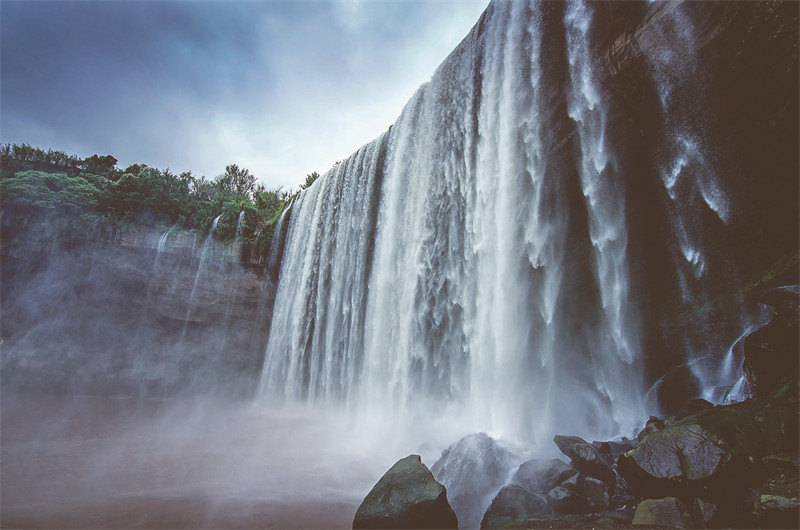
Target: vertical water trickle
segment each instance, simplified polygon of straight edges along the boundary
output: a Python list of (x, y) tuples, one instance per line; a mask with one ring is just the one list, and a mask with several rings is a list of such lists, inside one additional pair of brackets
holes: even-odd
[[(187, 310), (184, 320), (184, 324), (178, 344), (180, 347), (185, 337), (194, 305), (194, 301), (198, 285), (207, 263), (207, 256), (210, 248), (213, 242), (213, 236), (219, 220), (223, 214), (219, 214), (212, 222), (211, 226), (202, 246), (193, 284), (189, 299), (187, 303)], [(194, 244), (193, 249), (194, 252)]]
[(244, 226), (244, 219), (245, 211), (241, 210), (239, 214), (238, 213), (235, 235), (234, 242), (239, 242), (241, 238)]
[[(650, 4), (651, 30), (645, 33), (643, 50), (659, 97), (664, 124), (664, 130), (656, 164), (666, 192), (668, 213), (674, 242), (673, 261), (680, 284), (683, 312), (692, 316), (680, 324), (682, 328), (676, 335), (681, 350), (687, 352), (686, 364), (704, 397), (713, 401), (721, 401), (723, 389), (734, 382), (742, 360), (741, 354), (732, 349), (720, 350), (718, 345), (733, 342), (742, 329), (752, 326), (754, 321), (744, 313), (743, 298), (721, 300), (708, 278), (725, 276), (729, 283), (738, 284), (738, 278), (727, 257), (714, 255), (720, 231), (730, 220), (731, 204), (717, 171), (713, 147), (707, 144), (706, 126), (709, 120), (703, 75), (704, 69), (698, 57), (697, 34), (689, 2)], [(728, 322), (727, 331), (720, 329), (720, 322)], [(727, 292), (737, 292), (737, 285), (731, 285)]]
[(140, 331), (139, 335), (142, 335), (141, 330), (149, 313), (152, 300), (153, 283), (158, 278), (159, 270), (159, 264), (162, 254), (166, 248), (168, 237), (172, 228), (171, 226), (170, 228), (163, 232), (160, 236), (156, 246), (156, 254), (147, 283), (144, 306), (139, 322), (138, 328)]
[(616, 166), (611, 146), (606, 141), (607, 103), (603, 100), (602, 91), (593, 64), (591, 49), (592, 5), (584, 0), (573, 0), (568, 4), (564, 21), (567, 38), (567, 53), (571, 86), (567, 93), (568, 115), (575, 121), (580, 147), (578, 166), (588, 217), (589, 230), (595, 265), (596, 279), (601, 301), (600, 322), (594, 331), (595, 341), (593, 359), (596, 388), (613, 404), (609, 411), (619, 423), (630, 429), (636, 424), (626, 423), (639, 418), (642, 406), (637, 397), (641, 395), (640, 380), (638, 323), (633, 317), (629, 288), (628, 262), (626, 254), (627, 240), (626, 211), (623, 180)]

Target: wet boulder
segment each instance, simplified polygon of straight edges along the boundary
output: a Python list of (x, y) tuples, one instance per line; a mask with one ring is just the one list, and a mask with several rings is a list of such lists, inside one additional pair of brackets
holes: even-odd
[(632, 449), (638, 444), (639, 440), (633, 440), (623, 437), (618, 440), (602, 441), (593, 441), (592, 446), (596, 448), (604, 460), (612, 465), (614, 464), (620, 455)]
[(646, 436), (662, 429), (665, 427), (665, 423), (660, 419), (651, 415), (644, 427), (637, 435), (638, 441), (641, 441)]
[(641, 525), (674, 528), (692, 528), (694, 525), (686, 505), (678, 499), (673, 497), (668, 497), (661, 499), (647, 499), (642, 501), (636, 509), (632, 523), (634, 526)]
[(368, 494), (357, 510), (353, 523), (353, 528), (436, 528), (441, 529), (458, 527), (458, 521), (454, 512), (448, 503), (446, 490), (444, 486), (436, 481), (430, 471), (421, 461), (419, 455), (411, 455), (400, 460), (385, 473)]
[(581, 438), (574, 436), (569, 436), (555, 435), (554, 441), (561, 451), (563, 453), (571, 459), (573, 467), (582, 473), (595, 477), (613, 486), (616, 481), (616, 474), (610, 463), (602, 455), (598, 449)]
[(766, 477), (764, 484), (757, 493), (753, 510), (758, 526), (766, 528), (790, 528), (797, 524), (800, 519), (800, 507), (798, 477), (800, 473), (800, 460), (797, 454), (780, 454), (766, 457), (761, 461)]
[(581, 489), (582, 494), (586, 499), (593, 510), (597, 511), (608, 507), (611, 503), (610, 487), (604, 482), (593, 477), (586, 477), (583, 482)]
[(569, 478), (548, 492), (546, 498), (548, 503), (556, 514), (579, 514), (586, 513), (591, 511), (591, 506), (587, 499), (582, 495), (579, 481), (580, 475), (574, 475)]
[(532, 459), (520, 464), (511, 481), (532, 492), (545, 494), (565, 480), (579, 473), (568, 464), (559, 459), (543, 460)]
[(761, 403), (750, 400), (744, 402), (705, 410), (645, 436), (639, 445), (619, 457), (617, 469), (626, 482), (641, 496), (655, 498), (671, 496), (683, 498), (698, 497), (711, 502), (730, 503), (730, 499), (738, 497), (743, 490), (757, 486), (758, 474), (754, 461), (795, 443), (797, 428), (796, 407), (782, 403)]
[(468, 528), (478, 527), (484, 512), (500, 488), (505, 485), (512, 469), (517, 466), (521, 458), (516, 457), (513, 452), (485, 433), (477, 433), (465, 437), (450, 446), (434, 464), (431, 469), (435, 478), (448, 488), (448, 498), (462, 525)]
[(545, 499), (517, 485), (509, 485), (502, 488), (495, 497), (483, 517), (480, 528), (500, 528), (516, 521), (549, 515), (554, 513)]

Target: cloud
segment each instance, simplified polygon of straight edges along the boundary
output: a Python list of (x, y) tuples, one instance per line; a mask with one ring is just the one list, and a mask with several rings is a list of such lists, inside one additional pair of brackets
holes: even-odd
[(295, 187), (310, 171), (324, 171), (381, 133), (398, 117), (404, 104), (476, 22), (486, 2), (400, 2), (396, 1), (328, 2), (193, 1), (157, 2), (3, 2), (1, 6), (0, 49), (2, 64), (0, 112), (2, 140), (64, 150), (78, 155), (113, 154), (124, 164), (138, 162), (213, 177), (231, 162), (248, 168), (269, 186)]

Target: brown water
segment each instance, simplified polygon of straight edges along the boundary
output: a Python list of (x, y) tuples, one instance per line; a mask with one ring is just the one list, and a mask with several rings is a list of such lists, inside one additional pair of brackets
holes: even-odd
[(0, 524), (5, 528), (350, 528), (357, 506), (384, 471), (401, 456), (377, 442), (367, 441), (339, 416), (304, 410), (260, 410), (249, 404), (204, 400), (151, 400), (6, 396), (2, 403), (2, 473), (0, 497)]

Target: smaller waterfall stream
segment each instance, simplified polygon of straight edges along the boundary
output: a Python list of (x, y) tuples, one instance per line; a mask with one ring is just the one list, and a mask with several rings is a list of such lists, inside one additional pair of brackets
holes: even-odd
[[(220, 214), (213, 220), (208, 233), (201, 248), (197, 269), (187, 305), (186, 315), (184, 319), (184, 325), (181, 334), (179, 344), (180, 345), (185, 337), (192, 313), (194, 301), (198, 285), (202, 274), (207, 263), (208, 254), (213, 240), (213, 236), (219, 221), (223, 214)], [(194, 245), (193, 250), (194, 253)]]

